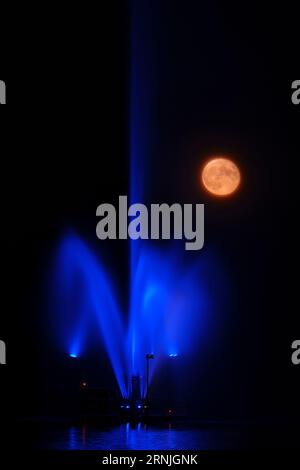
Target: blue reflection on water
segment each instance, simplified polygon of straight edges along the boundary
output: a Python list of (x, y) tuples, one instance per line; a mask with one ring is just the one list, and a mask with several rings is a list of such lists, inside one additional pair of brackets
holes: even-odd
[(162, 426), (150, 426), (144, 423), (137, 423), (133, 424), (128, 422), (117, 426), (105, 429), (101, 428), (90, 427), (86, 425), (79, 427), (73, 426), (67, 430), (53, 431), (47, 435), (47, 443), (43, 447), (50, 449), (65, 450), (147, 450), (190, 450), (194, 449), (207, 450), (215, 450), (232, 449), (236, 448), (237, 440), (237, 433), (230, 430), (207, 428), (209, 429), (188, 428), (168, 423)]

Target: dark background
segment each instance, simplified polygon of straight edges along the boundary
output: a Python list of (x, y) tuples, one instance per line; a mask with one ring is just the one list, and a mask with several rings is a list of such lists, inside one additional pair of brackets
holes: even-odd
[[(299, 108), (291, 104), (291, 82), (297, 78), (297, 15), (292, 5), (263, 7), (260, 2), (245, 2), (234, 5), (222, 2), (171, 1), (144, 3), (160, 13), (159, 17), (149, 14), (149, 22), (157, 21), (160, 34), (155, 34), (159, 83), (156, 99), (156, 127), (161, 129), (149, 170), (149, 198), (153, 201), (205, 202), (206, 206), (206, 241), (217, 245), (233, 289), (222, 332), (211, 349), (208, 364), (195, 376), (192, 394), (199, 416), (224, 418), (263, 417), (270, 419), (288, 418), (296, 425), (299, 415), (300, 369), (291, 364), (291, 342), (299, 337), (299, 324), (297, 276), (297, 241), (295, 236), (297, 220), (297, 174), (299, 151)], [(1, 44), (8, 45), (1, 55), (0, 78), (7, 82), (8, 107), (1, 111), (1, 215), (2, 307), (0, 337), (7, 342), (7, 366), (0, 370), (2, 411), (8, 411), (10, 416), (44, 414), (49, 410), (45, 384), (57, 379), (57, 355), (42, 309), (47, 261), (62, 231), (71, 226), (97, 247), (95, 209), (102, 202), (115, 202), (118, 195), (129, 193), (128, 107), (129, 55), (129, 7), (126, 1), (94, 9), (73, 6), (67, 13), (54, 5), (47, 11), (17, 13), (11, 30), (2, 31)], [(240, 164), (244, 180), (241, 194), (229, 201), (215, 201), (200, 191), (196, 175), (204, 158), (215, 153), (232, 154)], [(126, 243), (115, 243), (113, 256), (106, 255), (120, 280), (127, 279)], [(127, 302), (125, 280), (122, 301)], [(196, 362), (192, 370), (201, 369)]]

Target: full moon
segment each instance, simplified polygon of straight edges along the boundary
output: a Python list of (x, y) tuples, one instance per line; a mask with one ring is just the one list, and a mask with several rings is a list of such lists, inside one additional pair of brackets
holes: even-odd
[(228, 196), (238, 189), (241, 179), (241, 177), (239, 169), (235, 163), (231, 160), (227, 158), (221, 157), (213, 158), (206, 163), (202, 171), (201, 176), (202, 183), (206, 189), (208, 191), (214, 195), (219, 196)]

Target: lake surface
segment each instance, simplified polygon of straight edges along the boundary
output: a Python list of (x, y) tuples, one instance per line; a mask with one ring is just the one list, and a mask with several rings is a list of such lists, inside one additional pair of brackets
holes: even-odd
[(57, 451), (138, 450), (193, 450), (222, 451), (242, 449), (258, 449), (299, 448), (299, 430), (286, 424), (264, 423), (257, 423), (199, 422), (184, 421), (180, 422), (157, 422), (153, 423), (137, 422), (94, 423), (84, 422), (72, 425), (65, 422), (35, 421), (18, 423), (17, 435), (22, 437), (21, 442), (26, 449), (38, 449), (48, 451)]
[(47, 430), (47, 438), (43, 440), (40, 446), (47, 449), (60, 450), (134, 450), (186, 450), (193, 449), (214, 450), (235, 449), (239, 440), (239, 434), (237, 431), (220, 429), (198, 429), (194, 427), (187, 426), (170, 423), (166, 423), (162, 425), (150, 425), (143, 423), (137, 423), (133, 424), (128, 422), (106, 428), (102, 428), (88, 425), (72, 426), (67, 429), (59, 429)]

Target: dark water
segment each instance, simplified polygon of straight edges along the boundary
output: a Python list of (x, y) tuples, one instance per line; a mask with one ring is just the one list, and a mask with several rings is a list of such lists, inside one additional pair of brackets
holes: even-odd
[(300, 438), (299, 429), (286, 423), (240, 423), (218, 422), (163, 422), (147, 423), (137, 422), (93, 423), (89, 422), (72, 425), (65, 422), (49, 421), (30, 421), (21, 422), (15, 430), (14, 434), (22, 437), (20, 442), (26, 449), (52, 451), (74, 451), (81, 450), (85, 451), (110, 450), (195, 450), (220, 451), (250, 449), (262, 449), (299, 448)]
[(236, 448), (238, 439), (238, 432), (231, 430), (201, 429), (168, 423), (159, 426), (149, 425), (142, 423), (130, 424), (132, 423), (123, 423), (110, 428), (98, 428), (87, 425), (77, 426), (72, 426), (66, 429), (54, 429), (47, 432), (47, 438), (40, 445), (42, 448), (54, 450), (127, 450), (187, 450), (191, 449), (216, 450), (232, 449)]

